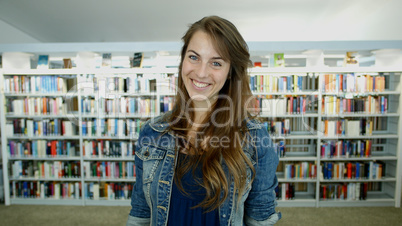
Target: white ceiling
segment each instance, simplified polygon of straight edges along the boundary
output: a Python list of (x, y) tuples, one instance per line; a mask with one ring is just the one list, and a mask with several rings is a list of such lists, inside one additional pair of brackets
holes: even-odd
[(0, 0), (0, 20), (42, 42), (124, 42), (179, 41), (189, 24), (207, 15), (217, 15), (229, 19), (236, 25), (247, 41), (322, 41), (345, 40), (402, 40), (402, 0), (250, 0), (144, 0), (7, 0)]

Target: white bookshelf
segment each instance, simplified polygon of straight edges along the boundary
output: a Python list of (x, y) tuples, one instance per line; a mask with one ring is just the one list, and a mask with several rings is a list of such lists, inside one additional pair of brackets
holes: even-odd
[[(265, 95), (278, 97), (285, 96), (317, 96), (319, 101), (317, 112), (301, 114), (260, 114), (261, 119), (279, 118), (299, 120), (305, 118), (317, 121), (315, 131), (294, 131), (286, 135), (271, 135), (274, 141), (296, 142), (302, 140), (308, 140), (309, 144), (291, 144), (286, 147), (303, 148), (309, 151), (297, 152), (289, 152), (279, 160), (282, 164), (300, 162), (312, 163), (317, 165), (317, 177), (303, 179), (285, 178), (283, 173), (279, 172), (278, 177), (279, 183), (305, 184), (305, 191), (296, 191), (294, 199), (286, 200), (278, 200), (279, 206), (308, 206), (312, 207), (329, 206), (391, 206), (400, 207), (402, 174), (400, 142), (402, 134), (400, 118), (402, 102), (400, 84), (401, 67), (341, 67), (337, 68), (323, 67), (312, 68), (256, 68), (250, 69), (250, 75), (265, 75), (282, 76), (297, 75), (304, 76), (308, 73), (314, 73), (318, 75), (318, 89), (314, 90), (295, 92), (254, 92), (255, 95)], [(161, 109), (158, 100), (163, 96), (174, 96), (174, 92), (132, 92), (110, 91), (103, 93), (98, 90), (93, 90), (93, 84), (86, 80), (87, 76), (95, 76), (98, 82), (110, 78), (123, 78), (140, 74), (151, 76), (177, 75), (177, 69), (173, 68), (91, 69), (75, 69), (21, 70), (1, 70), (0, 82), (7, 76), (76, 76), (78, 89), (74, 92), (48, 94), (50, 93), (22, 94), (4, 93), (2, 86), (0, 105), (4, 106), (6, 99), (21, 98), (50, 97), (76, 98), (78, 103), (77, 111), (68, 112), (64, 115), (35, 115), (11, 114), (1, 111), (1, 131), (5, 131), (6, 121), (16, 119), (30, 119), (34, 120), (51, 119), (74, 119), (78, 124), (78, 134), (71, 136), (7, 136), (2, 133), (1, 142), (3, 153), (3, 167), (16, 161), (33, 161), (37, 162), (50, 161), (74, 161), (80, 163), (80, 178), (39, 178), (31, 177), (17, 178), (11, 177), (6, 166), (4, 169), (5, 199), (6, 205), (15, 204), (83, 205), (129, 205), (129, 199), (108, 200), (104, 198), (97, 200), (87, 198), (84, 184), (93, 183), (133, 183), (135, 178), (117, 178), (89, 177), (85, 175), (84, 164), (93, 164), (100, 162), (133, 163), (134, 156), (114, 157), (84, 156), (84, 148), (85, 141), (108, 140), (112, 142), (134, 142), (138, 138), (138, 134), (119, 136), (102, 135), (100, 131), (96, 129), (97, 133), (89, 136), (83, 134), (82, 123), (91, 119), (99, 121), (108, 119), (143, 120), (161, 114)], [(333, 73), (378, 74), (378, 72), (391, 73), (390, 77), (395, 84), (389, 84), (390, 89), (383, 92), (352, 93), (334, 92), (324, 93), (320, 86), (325, 73)], [(353, 113), (337, 114), (323, 114), (320, 102), (327, 95), (342, 97), (347, 95), (353, 98), (370, 95), (386, 95), (393, 98), (393, 106), (388, 107), (389, 112), (382, 114)], [(17, 182), (21, 181), (68, 182), (81, 183), (81, 195), (78, 199), (30, 198), (10, 197), (10, 185), (13, 181)], [(77, 143), (80, 155), (71, 157), (55, 156), (38, 157), (8, 156), (7, 145), (10, 140), (22, 141), (43, 140), (70, 140)], [(327, 162), (353, 162), (355, 161), (363, 162), (384, 161), (387, 166), (387, 177), (380, 179), (348, 179), (336, 180), (322, 179), (320, 175), (322, 171), (321, 164)], [(342, 158), (322, 158), (320, 154), (320, 143), (330, 140), (357, 140), (359, 139), (383, 139), (387, 140), (384, 145), (388, 151), (383, 153), (373, 153), (370, 157), (362, 158), (358, 157)], [(387, 130), (363, 136), (326, 136), (322, 134), (321, 121), (325, 118), (365, 118), (367, 117), (383, 118), (387, 120)], [(157, 101), (155, 111), (147, 114), (139, 113), (101, 112), (99, 107), (96, 112), (85, 113), (81, 107), (81, 100), (87, 98), (95, 100), (106, 99), (131, 98), (141, 98), (148, 97), (153, 98)], [(320, 198), (320, 186), (333, 183), (359, 183), (362, 182), (377, 182), (381, 184), (381, 190), (368, 192), (366, 200), (324, 200)]]

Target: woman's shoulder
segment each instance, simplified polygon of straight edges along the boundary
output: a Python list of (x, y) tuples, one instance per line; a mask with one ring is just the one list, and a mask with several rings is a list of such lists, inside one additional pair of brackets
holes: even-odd
[(168, 129), (169, 125), (167, 118), (168, 118), (170, 114), (169, 113), (171, 112), (167, 112), (149, 119), (142, 124), (141, 128), (141, 132), (148, 132), (152, 130), (152, 131), (159, 132), (164, 132)]

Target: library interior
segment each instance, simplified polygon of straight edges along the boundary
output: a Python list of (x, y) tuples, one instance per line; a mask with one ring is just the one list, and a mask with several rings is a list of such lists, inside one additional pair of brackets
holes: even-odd
[(275, 174), (278, 182), (275, 190), (276, 211), (283, 215), (276, 225), (338, 225), (346, 223), (353, 225), (398, 225), (402, 220), (401, 202), (402, 198), (402, 31), (402, 1), (396, 0), (286, 1), (260, 0), (224, 2), (208, 0), (200, 2), (186, 1), (97, 1), (5, 0), (0, 3), (0, 224), (61, 225), (125, 225), (131, 209), (132, 191), (136, 182), (136, 149), (142, 126), (149, 120), (173, 111), (179, 90), (182, 37), (191, 24), (206, 16), (216, 15), (232, 22), (246, 41), (250, 55), (251, 64), (247, 70), (249, 85), (255, 105), (251, 111), (268, 132), (278, 164)]

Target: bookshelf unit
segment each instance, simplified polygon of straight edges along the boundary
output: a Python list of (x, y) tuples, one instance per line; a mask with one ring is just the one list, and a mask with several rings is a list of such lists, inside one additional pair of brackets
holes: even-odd
[[(250, 72), (251, 76), (276, 77), (277, 81), (261, 79), (262, 83), (267, 82), (276, 86), (278, 90), (272, 91), (270, 87), (266, 87), (257, 81), (254, 85), (258, 88), (256, 94), (276, 99), (267, 105), (272, 114), (264, 114), (264, 102), (260, 102), (263, 114), (260, 114), (262, 121), (266, 120), (273, 139), (278, 145), (278, 154), (280, 161), (277, 174), (280, 187), (277, 192), (279, 206), (391, 206), (400, 207), (401, 193), (401, 147), (399, 142), (401, 138), (400, 119), (401, 94), (400, 81), (402, 68), (392, 67), (318, 67), (316, 68), (253, 68)], [(384, 77), (385, 81), (376, 83), (383, 86), (377, 90), (367, 90), (366, 84), (357, 85), (360, 78), (365, 75), (373, 77)], [(278, 81), (292, 75), (308, 77), (318, 76), (312, 87), (312, 82), (307, 79), (299, 83), (295, 82), (290, 91), (285, 88), (289, 84)], [(307, 100), (305, 105), (297, 103), (301, 110), (292, 111), (290, 97), (296, 98), (301, 96), (308, 100), (308, 96), (318, 96), (312, 100), (314, 107), (309, 109)], [(355, 80), (350, 90), (345, 91), (339, 86), (342, 82), (336, 75), (349, 75), (351, 80), (344, 80), (342, 85), (351, 84)], [(369, 154), (357, 154), (358, 146), (369, 149)], [(353, 131), (353, 124), (347, 125), (357, 120), (357, 131)], [(366, 167), (366, 171), (356, 173), (357, 162), (361, 171)], [(364, 131), (359, 131), (359, 127), (365, 121)], [(259, 85), (268, 92), (262, 92), (258, 89)], [(290, 124), (290, 132), (287, 132), (286, 124)], [(350, 150), (350, 154), (340, 152)], [(346, 170), (347, 174), (343, 175), (342, 170)], [(315, 165), (317, 169), (312, 169), (311, 165)], [(282, 124), (276, 129), (277, 123)], [(331, 153), (337, 150), (339, 154)], [(330, 164), (332, 170), (327, 169)], [(341, 196), (346, 192), (346, 197)], [(363, 86), (366, 90), (360, 90)]]
[[(65, 106), (63, 114), (27, 114), (23, 112), (13, 113), (6, 109), (0, 112), (2, 137), (1, 142), (3, 153), (5, 201), (6, 205), (13, 204), (97, 205), (129, 205), (130, 184), (134, 181), (133, 160), (133, 148), (138, 135), (139, 125), (145, 120), (169, 109), (169, 103), (174, 95), (173, 89), (177, 75), (177, 68), (85, 69), (74, 69), (20, 70), (0, 70), (2, 83), (13, 76), (21, 77), (46, 76), (59, 78), (69, 78), (73, 80), (68, 89), (60, 93), (18, 93), (8, 92), (2, 87), (0, 104), (5, 107), (10, 101), (39, 98), (61, 99)], [(281, 155), (277, 176), (281, 186), (280, 193), (285, 195), (287, 186), (294, 189), (294, 198), (278, 198), (279, 206), (307, 206), (311, 207), (332, 206), (391, 206), (400, 207), (401, 193), (401, 135), (400, 116), (401, 96), (400, 79), (402, 68), (396, 67), (311, 67), (309, 68), (250, 68), (250, 77), (264, 76), (275, 78), (294, 76), (300, 77), (300, 89), (295, 91), (296, 81), (290, 89), (277, 90), (267, 87), (253, 87), (253, 92), (261, 104), (260, 118), (269, 126), (274, 142), (279, 144), (278, 151), (283, 145), (285, 152)], [(353, 91), (346, 92), (325, 90), (326, 74), (351, 74), (360, 75), (385, 76), (385, 87), (383, 91), (372, 91), (360, 93)], [(8, 134), (9, 123), (21, 119), (26, 125), (28, 121), (70, 121), (76, 133), (63, 135), (27, 136)], [(326, 112), (328, 96), (340, 98), (355, 99), (383, 96), (387, 98), (387, 111), (370, 113), (360, 112), (330, 113)], [(330, 163), (339, 165), (358, 162), (365, 164), (383, 163), (383, 175), (379, 178), (324, 178), (324, 167)], [(36, 157), (21, 155), (11, 155), (9, 148), (10, 142), (22, 142), (31, 144), (35, 141), (49, 143), (56, 142), (70, 142), (70, 154), (41, 155)], [(66, 198), (61, 197), (39, 198), (12, 197), (13, 183), (20, 185), (38, 183), (40, 185), (59, 184), (57, 190), (64, 188), (79, 191), (77, 196)], [(366, 157), (345, 156), (330, 156), (322, 155), (322, 145), (340, 141), (349, 142), (357, 142), (361, 140), (372, 140), (371, 154)], [(369, 135), (342, 135), (325, 133), (326, 121), (341, 121), (346, 119), (353, 121), (364, 119), (375, 121), (376, 129)], [(59, 168), (66, 163), (78, 171), (70, 177), (13, 176), (20, 163), (31, 162), (37, 165), (53, 164), (53, 168)], [(357, 183), (372, 183), (365, 200), (347, 200), (323, 198), (322, 189), (326, 188)], [(288, 172), (307, 168), (310, 174), (302, 176)], [(298, 111), (285, 106), (293, 101), (301, 107)], [(282, 128), (290, 128), (289, 132), (282, 132)], [(29, 165), (24, 165), (24, 171), (28, 171)], [(274, 101), (262, 101), (268, 98)], [(52, 189), (56, 190), (55, 185), (51, 185)]]

